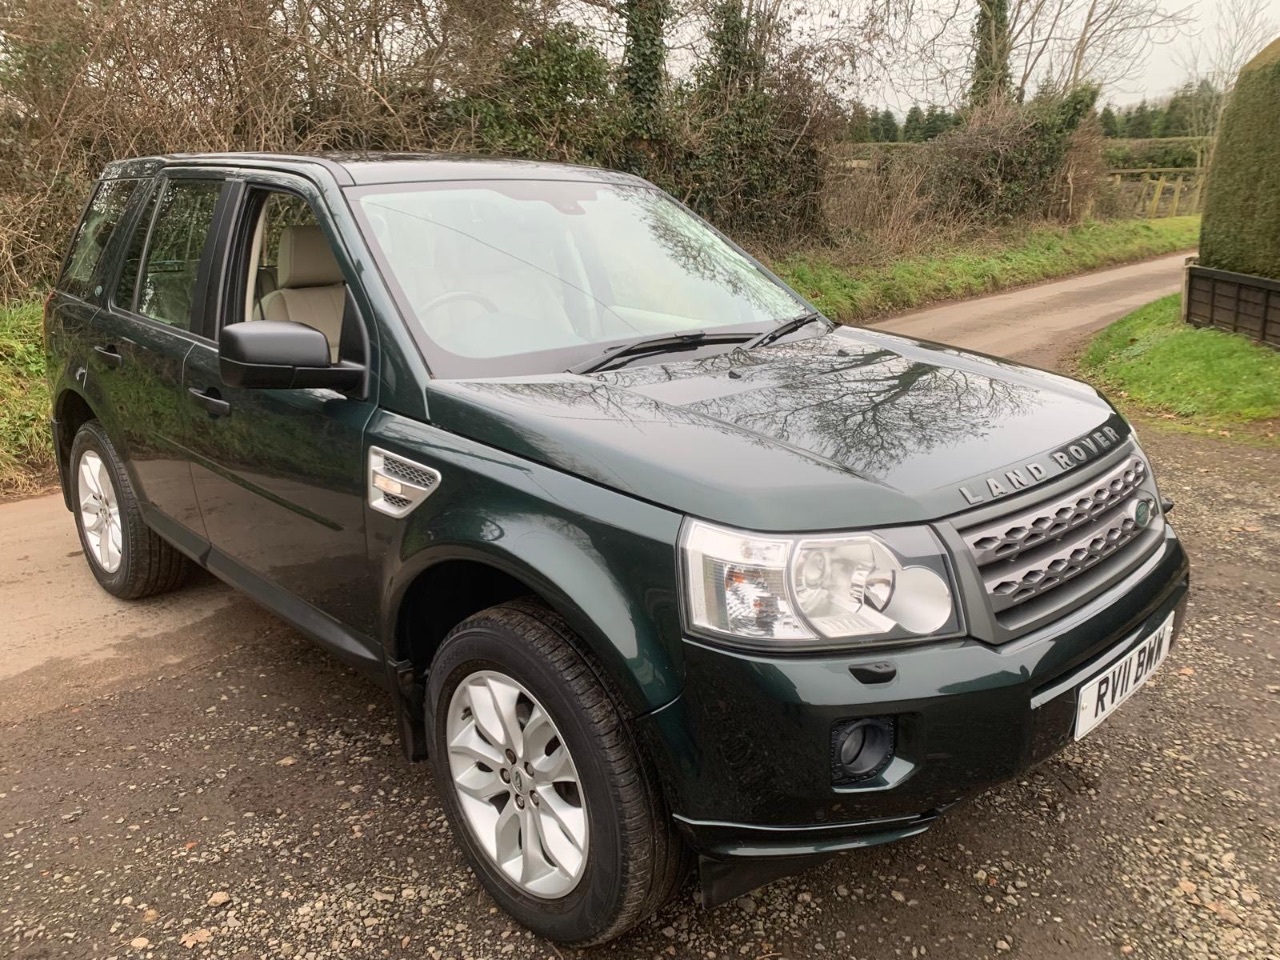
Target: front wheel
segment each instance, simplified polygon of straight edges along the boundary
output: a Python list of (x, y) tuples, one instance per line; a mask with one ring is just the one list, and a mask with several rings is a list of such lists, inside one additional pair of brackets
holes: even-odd
[(434, 731), (432, 766), (453, 829), (485, 888), (507, 912), (540, 936), (583, 946), (617, 937), (659, 908), (683, 879), (685, 855), (652, 777), (610, 696), (565, 623), (544, 605), (520, 600), (486, 610), (462, 623), (445, 639), (431, 667), (426, 708)]

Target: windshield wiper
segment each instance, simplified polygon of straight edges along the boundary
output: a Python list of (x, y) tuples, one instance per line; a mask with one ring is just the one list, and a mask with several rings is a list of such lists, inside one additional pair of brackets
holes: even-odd
[(685, 333), (654, 335), (637, 338), (608, 349), (601, 354), (567, 368), (566, 373), (585, 374), (597, 371), (622, 358), (686, 349), (707, 344), (726, 343), (740, 343), (746, 338), (746, 334), (736, 333), (709, 334), (704, 331), (694, 331)]
[(751, 339), (742, 345), (741, 349), (748, 350), (771, 343), (780, 338), (796, 331), (817, 320), (826, 320), (823, 316), (816, 311), (800, 315), (789, 319)]

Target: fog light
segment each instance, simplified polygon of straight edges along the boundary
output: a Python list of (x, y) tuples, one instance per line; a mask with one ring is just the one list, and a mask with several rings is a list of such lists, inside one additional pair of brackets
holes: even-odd
[(893, 758), (895, 745), (895, 724), (892, 718), (865, 718), (840, 724), (833, 729), (832, 746), (832, 765), (833, 781), (837, 783), (851, 783), (870, 779), (882, 772)]

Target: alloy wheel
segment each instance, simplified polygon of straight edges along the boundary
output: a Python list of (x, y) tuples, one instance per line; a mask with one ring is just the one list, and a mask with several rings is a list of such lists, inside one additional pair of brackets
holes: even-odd
[(87, 545), (94, 561), (105, 573), (114, 573), (119, 569), (122, 559), (122, 530), (119, 500), (108, 469), (99, 454), (92, 450), (86, 450), (80, 458), (78, 491), (80, 498), (78, 510)]
[(452, 693), (447, 714), (448, 761), (456, 796), (469, 829), (490, 860), (525, 894), (544, 899), (558, 899), (572, 892), (583, 876), (588, 848), (588, 821), (578, 771), (560, 732), (542, 704), (519, 682), (500, 672), (486, 670), (469, 674)]

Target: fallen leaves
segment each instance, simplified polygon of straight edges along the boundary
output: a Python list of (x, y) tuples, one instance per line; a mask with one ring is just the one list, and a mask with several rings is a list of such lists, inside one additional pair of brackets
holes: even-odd
[(191, 949), (200, 944), (208, 943), (212, 938), (212, 932), (206, 928), (200, 928), (183, 934), (179, 941), (182, 946)]

